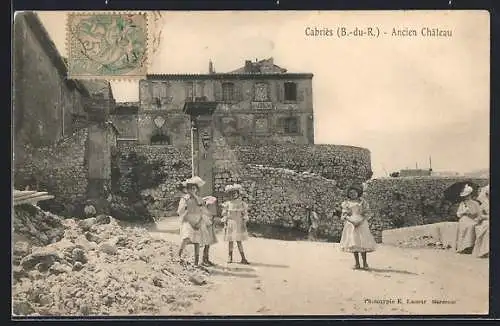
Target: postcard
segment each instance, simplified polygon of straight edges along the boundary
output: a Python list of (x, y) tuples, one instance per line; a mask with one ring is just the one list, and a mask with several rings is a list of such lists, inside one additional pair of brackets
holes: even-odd
[(14, 316), (254, 316), (483, 315), (489, 312), (489, 231), (490, 19), (488, 11), (34, 11), (16, 12), (13, 24), (13, 130), (12, 295)]

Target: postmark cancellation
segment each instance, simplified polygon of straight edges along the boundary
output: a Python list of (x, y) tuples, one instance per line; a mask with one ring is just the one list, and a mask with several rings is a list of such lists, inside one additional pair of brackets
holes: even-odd
[(147, 72), (147, 60), (148, 26), (146, 13), (122, 12), (97, 13), (68, 13), (67, 22), (68, 77), (74, 79), (118, 79), (143, 78)]

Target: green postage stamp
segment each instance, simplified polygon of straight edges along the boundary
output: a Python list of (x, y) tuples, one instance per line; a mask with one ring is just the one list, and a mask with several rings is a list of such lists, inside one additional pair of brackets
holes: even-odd
[(147, 47), (148, 37), (146, 13), (111, 13), (72, 13), (68, 15), (67, 37), (68, 45), (68, 78), (77, 79), (108, 79), (142, 78), (147, 74)]

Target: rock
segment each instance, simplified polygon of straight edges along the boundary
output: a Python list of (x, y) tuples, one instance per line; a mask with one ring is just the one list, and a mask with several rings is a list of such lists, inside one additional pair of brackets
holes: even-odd
[(91, 242), (100, 243), (101, 241), (101, 239), (96, 235), (88, 231), (84, 233), (84, 235), (87, 240)]
[(34, 253), (30, 254), (22, 259), (20, 265), (26, 270), (30, 270), (34, 268), (36, 266), (41, 263), (50, 266), (55, 262), (59, 260), (60, 260), (60, 258), (58, 254), (54, 252), (46, 251), (48, 252), (42, 252)]
[(206, 280), (205, 280), (200, 277), (196, 275), (191, 275), (189, 278), (189, 280), (192, 284), (200, 286), (206, 284)]
[(18, 280), (25, 277), (28, 277), (28, 273), (20, 266), (13, 266), (12, 271), (13, 275), (12, 273), (14, 279)]
[(100, 251), (110, 255), (116, 255), (117, 251), (117, 249), (115, 245), (114, 244), (107, 241), (99, 245), (99, 249)]
[(29, 243), (24, 241), (18, 241), (14, 244), (13, 251), (13, 263), (18, 266), (23, 258), (31, 253), (31, 247)]
[(74, 263), (73, 268), (74, 271), (79, 271), (83, 269), (83, 264), (80, 262), (78, 261)]
[(82, 249), (78, 248), (74, 248), (72, 252), (72, 258), (74, 262), (86, 263), (87, 261), (87, 257), (86, 259), (85, 253)]
[(13, 314), (21, 316), (24, 316), (29, 315), (35, 312), (35, 311), (31, 305), (31, 304), (26, 301), (14, 301), (13, 304)]
[(60, 262), (56, 262), (50, 266), (49, 271), (51, 273), (57, 275), (64, 273), (68, 273), (71, 272), (72, 268), (67, 265), (59, 263)]
[(92, 226), (96, 224), (96, 218), (92, 217), (93, 218), (89, 218), (82, 220), (78, 223), (80, 228), (84, 231), (88, 231), (90, 230)]
[(96, 217), (95, 224), (99, 225), (108, 224), (111, 222), (111, 217), (107, 215), (101, 214)]

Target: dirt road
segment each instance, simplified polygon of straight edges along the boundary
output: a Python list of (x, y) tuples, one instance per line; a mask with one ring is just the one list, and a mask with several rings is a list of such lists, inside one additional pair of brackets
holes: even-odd
[[(338, 244), (300, 241), (286, 241), (257, 238), (251, 238), (244, 243), (250, 266), (235, 263), (227, 264), (227, 246), (219, 234), (219, 243), (212, 247), (212, 260), (219, 265), (210, 269), (212, 284), (207, 286), (202, 300), (180, 314), (187, 315), (353, 315), (411, 314), (486, 314), (488, 310), (488, 260), (459, 255), (449, 251), (426, 249), (404, 249), (380, 245), (369, 257), (370, 271), (352, 270), (353, 258), (339, 249)], [(177, 240), (178, 236), (175, 231), (178, 224), (174, 218), (161, 222), (156, 236)], [(239, 256), (235, 249), (235, 260), (239, 262)], [(432, 300), (443, 301), (438, 303)]]

